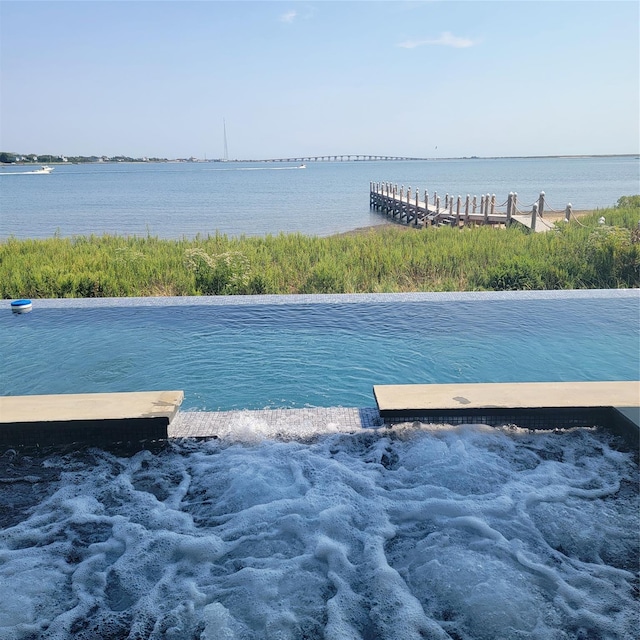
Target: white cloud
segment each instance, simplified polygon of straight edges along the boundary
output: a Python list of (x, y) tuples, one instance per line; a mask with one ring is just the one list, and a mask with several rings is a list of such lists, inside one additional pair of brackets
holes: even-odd
[(288, 23), (292, 23), (295, 19), (297, 17), (297, 13), (294, 9), (281, 15), (279, 19), (282, 22)]
[(473, 46), (478, 43), (470, 39), (455, 36), (450, 32), (443, 32), (437, 39), (413, 40), (408, 40), (397, 44), (398, 47), (410, 49), (428, 45), (437, 45), (448, 46), (456, 48), (467, 48)]

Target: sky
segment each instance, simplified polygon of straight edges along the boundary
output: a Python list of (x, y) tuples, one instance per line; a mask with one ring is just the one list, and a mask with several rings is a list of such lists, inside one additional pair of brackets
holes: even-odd
[(351, 1), (78, 0), (64, 1), (1, 0), (0, 5), (0, 150), (19, 153), (213, 159), (223, 157), (225, 126), (229, 159), (263, 159), (317, 155), (356, 154), (427, 157), (636, 154), (640, 151), (640, 3), (634, 1), (535, 0)]

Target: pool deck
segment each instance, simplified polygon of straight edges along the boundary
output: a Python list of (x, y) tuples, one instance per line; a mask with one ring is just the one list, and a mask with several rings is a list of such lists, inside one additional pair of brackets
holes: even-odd
[(162, 439), (167, 437), (167, 427), (177, 413), (184, 397), (183, 391), (153, 391), (148, 392), (67, 394), (55, 395), (11, 396), (0, 397), (0, 443), (12, 445), (33, 444), (41, 445), (62, 444), (73, 442), (101, 443), (128, 440)]
[(493, 425), (515, 424), (530, 429), (568, 428), (590, 424), (603, 425), (622, 434), (632, 442), (637, 442), (640, 431), (640, 381), (599, 381), (595, 382), (481, 383), (451, 384), (374, 385), (373, 390), (380, 416), (384, 420), (419, 420), (437, 423), (457, 424), (464, 423), (483, 423)]
[(16, 396), (0, 397), (0, 445), (47, 445), (80, 442), (94, 444), (188, 438), (224, 438), (256, 440), (262, 438), (302, 439), (324, 433), (351, 433), (406, 422), (445, 424), (479, 423), (497, 426), (511, 424), (531, 429), (550, 429), (597, 425), (603, 426), (621, 435), (637, 449), (640, 433), (640, 381), (603, 382), (375, 385), (373, 389), (377, 408), (318, 408), (204, 412), (178, 412), (184, 396), (182, 391)]

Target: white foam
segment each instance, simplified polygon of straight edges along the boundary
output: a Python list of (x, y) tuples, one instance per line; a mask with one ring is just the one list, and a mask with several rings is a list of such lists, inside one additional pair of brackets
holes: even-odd
[(637, 620), (638, 518), (637, 466), (629, 454), (614, 450), (605, 436), (594, 431), (536, 435), (477, 427), (437, 428), (409, 425), (392, 430), (322, 435), (307, 443), (269, 439), (258, 424), (255, 438), (248, 422), (240, 439), (182, 443), (157, 456), (145, 451), (126, 459), (100, 451), (35, 460), (21, 470), (18, 455), (0, 457), (0, 499), (18, 490), (23, 508), (0, 533), (0, 638), (122, 638), (126, 637), (227, 639), (298, 638), (358, 639), (375, 638), (518, 638), (631, 637)]

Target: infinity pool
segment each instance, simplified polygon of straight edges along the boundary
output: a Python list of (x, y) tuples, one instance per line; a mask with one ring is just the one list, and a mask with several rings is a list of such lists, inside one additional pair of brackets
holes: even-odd
[(11, 314), (8, 301), (0, 319), (0, 339), (3, 345), (1, 394), (10, 395), (184, 389), (184, 410), (216, 410), (373, 405), (372, 384), (419, 383), (632, 380), (640, 379), (639, 291), (605, 291), (508, 293), (312, 296), (83, 300), (35, 300), (31, 314)]
[[(421, 640), (557, 640), (632, 637), (637, 627), (639, 497), (637, 455), (622, 451), (614, 437), (597, 429), (532, 434), (516, 428), (496, 429), (480, 425), (453, 427), (403, 425), (351, 434), (323, 432), (301, 441), (264, 437), (254, 414), (246, 413), (241, 435), (230, 428), (218, 440), (170, 442), (163, 450), (124, 456), (96, 449), (42, 451), (36, 454), (0, 449), (0, 636), (9, 640), (79, 640), (135, 638), (154, 640)], [(319, 406), (372, 407), (374, 383), (639, 379), (638, 291), (539, 293), (52, 301), (35, 301), (30, 314), (0, 313), (0, 337), (3, 345), (2, 394), (185, 389), (185, 407), (192, 410)], [(256, 438), (243, 438), (255, 425)]]

